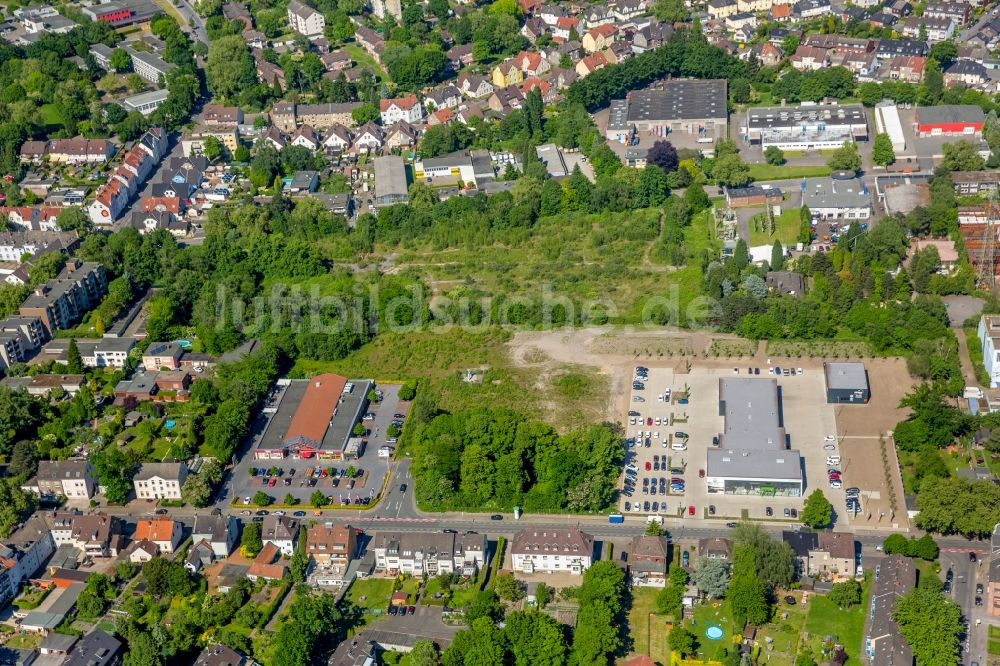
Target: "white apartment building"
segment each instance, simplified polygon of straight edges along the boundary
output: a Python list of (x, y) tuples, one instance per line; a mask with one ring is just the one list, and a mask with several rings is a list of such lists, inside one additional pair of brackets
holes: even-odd
[(594, 537), (577, 529), (548, 529), (526, 528), (514, 536), (511, 548), (513, 567), (516, 572), (529, 573), (542, 572), (546, 573), (565, 572), (581, 575), (593, 562)]
[(433, 533), (413, 533), (385, 532), (376, 534), (369, 547), (375, 553), (375, 568), (377, 572), (387, 575), (405, 574), (434, 576), (443, 573), (456, 573), (463, 576), (472, 576), (485, 563), (486, 549), (486, 538), (484, 534), (472, 533), (460, 534), (439, 532)]
[(323, 35), (325, 26), (325, 19), (321, 13), (297, 0), (291, 0), (287, 7), (287, 14), (290, 27), (297, 32), (308, 37)]
[(187, 477), (188, 470), (185, 463), (144, 463), (133, 479), (137, 499), (180, 499), (182, 486)]

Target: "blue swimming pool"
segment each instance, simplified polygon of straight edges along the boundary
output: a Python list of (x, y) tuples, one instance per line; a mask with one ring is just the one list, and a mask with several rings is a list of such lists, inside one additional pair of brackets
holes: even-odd
[(718, 640), (722, 638), (724, 633), (722, 629), (718, 626), (713, 625), (707, 628), (705, 632), (706, 637), (712, 640)]
[(174, 420), (169, 420), (165, 422), (164, 427), (169, 430), (174, 428), (176, 424)]
[(191, 347), (192, 345), (191, 341), (182, 339), (180, 340), (175, 340), (175, 343), (182, 347), (186, 349)]

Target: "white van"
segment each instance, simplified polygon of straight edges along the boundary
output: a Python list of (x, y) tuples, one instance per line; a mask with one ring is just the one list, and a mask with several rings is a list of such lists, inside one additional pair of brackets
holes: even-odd
[(675, 440), (671, 445), (671, 449), (677, 451), (683, 451), (687, 450), (687, 445), (685, 441)]
[(827, 457), (827, 465), (839, 465), (841, 462), (841, 457), (838, 455), (832, 455)]

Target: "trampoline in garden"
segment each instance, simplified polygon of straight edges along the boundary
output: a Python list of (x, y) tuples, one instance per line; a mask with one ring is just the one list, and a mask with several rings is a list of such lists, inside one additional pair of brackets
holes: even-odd
[(718, 626), (714, 625), (707, 628), (705, 632), (705, 636), (711, 640), (718, 640), (722, 638), (724, 633), (722, 629)]

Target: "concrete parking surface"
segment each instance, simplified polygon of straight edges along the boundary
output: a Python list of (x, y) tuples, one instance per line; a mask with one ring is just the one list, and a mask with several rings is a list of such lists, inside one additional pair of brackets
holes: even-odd
[[(805, 497), (818, 487), (837, 509), (845, 505), (844, 490), (831, 488), (827, 478), (827, 456), (839, 453), (834, 437), (837, 430), (834, 406), (826, 403), (825, 382), (821, 367), (803, 368), (803, 374), (776, 376), (769, 373), (769, 366), (744, 365), (725, 368), (704, 368), (650, 367), (644, 390), (631, 392), (643, 402), (629, 402), (629, 408), (640, 416), (625, 416), (627, 437), (635, 438), (636, 446), (630, 449), (629, 461), (636, 465), (638, 478), (631, 498), (622, 497), (619, 506), (624, 512), (626, 500), (631, 504), (629, 514), (653, 514), (653, 501), (657, 502), (657, 514), (689, 516), (689, 506), (695, 506), (695, 519), (714, 518), (723, 521), (738, 520), (742, 517), (796, 522), (785, 510), (800, 512)], [(719, 379), (735, 377), (747, 378), (749, 372), (759, 368), (759, 374), (749, 375), (762, 382), (777, 380), (781, 402), (781, 421), (788, 434), (790, 449), (798, 449), (804, 460), (805, 484), (803, 497), (744, 496), (709, 493), (702, 474), (707, 464), (707, 452), (723, 429), (724, 419), (719, 413)], [(673, 477), (684, 479), (684, 492), (669, 492)], [(649, 477), (649, 489), (655, 481), (656, 493), (643, 494), (643, 481)], [(689, 404), (679, 404), (678, 396), (687, 392)], [(661, 477), (669, 494), (659, 493)], [(685, 443), (677, 437), (678, 431), (689, 435)], [(670, 399), (664, 399), (667, 387), (671, 390)], [(684, 472), (675, 475), (671, 469)]]

